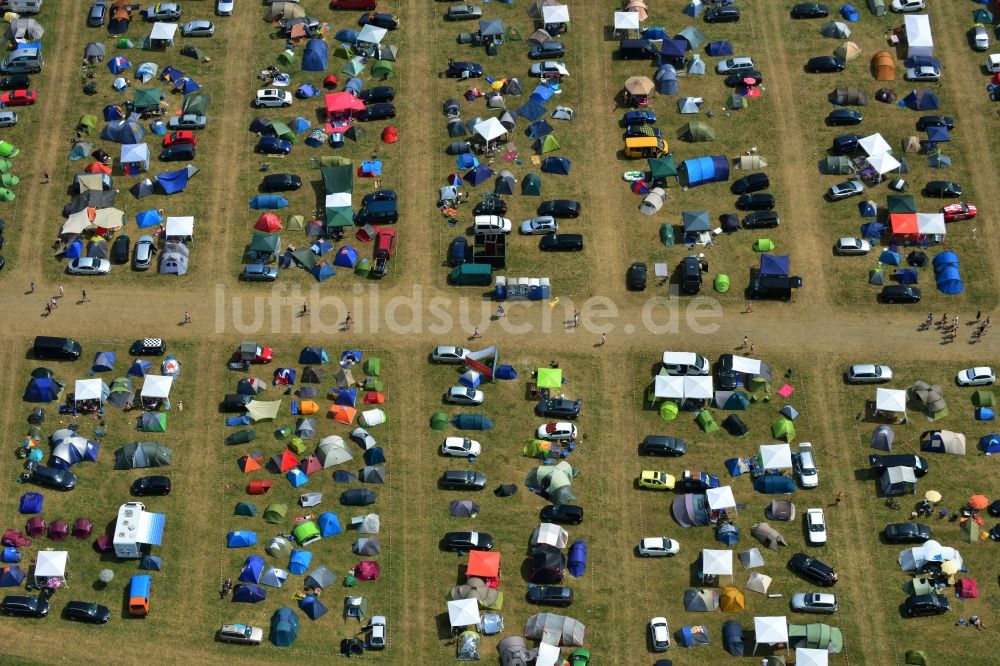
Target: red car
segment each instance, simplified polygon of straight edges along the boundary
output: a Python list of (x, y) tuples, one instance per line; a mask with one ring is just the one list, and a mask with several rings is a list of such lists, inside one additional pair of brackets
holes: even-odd
[(163, 144), (166, 147), (185, 144), (193, 145), (197, 145), (197, 138), (194, 132), (190, 131), (176, 131), (164, 137)]
[(33, 105), (36, 101), (36, 92), (32, 90), (15, 90), (0, 95), (0, 101), (9, 106), (24, 106)]
[(347, 9), (366, 10), (370, 11), (376, 9), (377, 0), (330, 0), (330, 8), (335, 10), (338, 9)]
[(950, 222), (976, 218), (978, 210), (974, 204), (960, 202), (943, 207), (940, 211), (944, 214), (945, 222)]

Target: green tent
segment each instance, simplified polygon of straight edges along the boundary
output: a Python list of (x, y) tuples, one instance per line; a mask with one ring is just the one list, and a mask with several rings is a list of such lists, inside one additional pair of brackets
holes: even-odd
[(729, 291), (730, 287), (730, 279), (728, 275), (724, 274), (718, 274), (714, 280), (714, 287), (717, 292), (721, 293), (725, 293)]
[(298, 524), (292, 531), (292, 535), (299, 544), (306, 544), (322, 538), (319, 528), (314, 520), (308, 520)]
[(835, 156), (827, 156), (820, 160), (819, 165), (819, 173), (829, 175), (844, 175), (853, 173), (854, 169), (847, 157), (842, 155)]
[(256, 517), (258, 514), (258, 509), (256, 505), (250, 502), (240, 502), (236, 504), (234, 515), (250, 517)]
[(562, 370), (558, 368), (537, 368), (537, 375), (536, 384), (538, 388), (553, 389), (559, 389), (562, 385)]
[(294, 437), (288, 442), (287, 447), (289, 450), (298, 455), (305, 453), (308, 447), (304, 440), (299, 437)]
[(744, 393), (740, 391), (735, 391), (731, 392), (716, 392), (716, 407), (726, 410), (732, 411), (739, 410), (745, 410), (749, 407), (750, 401), (748, 396)]
[(278, 55), (277, 60), (278, 64), (285, 66), (292, 66), (298, 62), (298, 57), (294, 51), (287, 49)]
[(328, 228), (342, 228), (354, 226), (353, 209), (349, 206), (341, 207), (327, 207), (325, 210), (325, 226)]
[(994, 20), (994, 16), (989, 10), (980, 8), (972, 11), (972, 19), (974, 24), (980, 24), (988, 26), (993, 24)]
[[(0, 173), (7, 173), (12, 169), (13, 165), (11, 161), (7, 159), (0, 159)], [(11, 145), (10, 148), (14, 148)], [(7, 144), (8, 146), (11, 144)]]
[(742, 95), (738, 94), (731, 94), (729, 101), (729, 105), (731, 109), (736, 110), (748, 108), (748, 102), (747, 98)]
[(161, 100), (162, 94), (159, 87), (145, 89), (139, 88), (134, 89), (133, 103), (135, 110), (140, 112), (158, 108)]
[(351, 166), (352, 162), (351, 158), (340, 155), (324, 155), (314, 159), (318, 159), (319, 166), (324, 167)]
[(671, 154), (663, 157), (648, 159), (648, 165), (650, 174), (650, 178), (656, 178), (677, 177), (677, 170), (674, 158)]
[(384, 80), (389, 78), (393, 75), (394, 69), (393, 62), (386, 60), (376, 60), (371, 67), (371, 72), (372, 78), (382, 79)]
[[(0, 174), (0, 186), (8, 188), (18, 185), (20, 180), (18, 176), (8, 173)], [(99, 243), (99, 241), (93, 238), (91, 242)], [(106, 246), (106, 241), (103, 242)]]
[(520, 31), (512, 26), (507, 28), (507, 39), (511, 41), (520, 41), (522, 38)]
[(928, 666), (929, 662), (926, 652), (922, 650), (910, 650), (906, 652), (905, 659), (905, 664), (917, 666)]
[(225, 441), (226, 445), (234, 445), (245, 444), (256, 439), (257, 435), (256, 431), (252, 429), (244, 429), (233, 433), (227, 437)]
[(144, 432), (166, 432), (167, 428), (167, 419), (165, 413), (144, 412), (140, 417), (138, 430)]
[(117, 44), (117, 49), (130, 49), (134, 47), (133, 41), (126, 37), (119, 37)]
[(270, 127), (278, 138), (290, 141), (290, 142), (295, 143), (297, 139), (297, 135), (284, 122), (276, 121), (270, 121)]
[(889, 214), (907, 214), (916, 213), (917, 209), (914, 196), (908, 195), (893, 194), (887, 196), (887, 206)]
[(991, 391), (985, 390), (978, 390), (972, 396), (972, 402), (975, 407), (993, 407), (996, 403), (996, 397)]
[(524, 196), (541, 196), (541, 178), (536, 173), (528, 173), (523, 177), (521, 188), (521, 194)]
[(756, 240), (753, 245), (753, 250), (757, 252), (769, 252), (774, 250), (775, 246), (773, 241), (765, 238), (761, 238)]
[(276, 503), (274, 504), (270, 504), (265, 508), (263, 516), (264, 521), (270, 523), (279, 523), (283, 521), (288, 509), (287, 505), (282, 503)]
[(353, 171), (349, 163), (348, 165), (326, 166), (321, 166), (320, 172), (326, 194), (353, 192)]
[(78, 123), (77, 129), (83, 133), (89, 135), (94, 128), (95, 130), (97, 123), (97, 116), (88, 114), (81, 117)]
[(536, 439), (532, 439), (527, 441), (522, 449), (522, 454), (527, 457), (532, 458), (539, 458), (545, 460), (549, 458), (552, 453), (551, 443)]
[(377, 357), (371, 357), (364, 362), (364, 373), (369, 376), (380, 376), (381, 372), (381, 360)]
[(354, 52), (349, 45), (345, 43), (342, 43), (334, 50), (333, 55), (337, 57), (344, 59), (349, 60), (355, 56)]
[(191, 114), (204, 115), (207, 113), (212, 97), (202, 90), (197, 90), (185, 95), (183, 99), (182, 110), (184, 114)]
[(662, 404), (659, 409), (659, 414), (660, 418), (666, 421), (672, 421), (677, 417), (679, 410), (678, 406), (675, 402), (667, 401)]
[(776, 421), (772, 426), (772, 435), (777, 439), (783, 440), (790, 443), (795, 439), (796, 434), (793, 422), (785, 417)]
[(288, 222), (285, 228), (289, 230), (296, 231), (300, 231), (304, 230), (304, 215), (292, 215), (288, 217)]
[(205, 57), (204, 52), (200, 49), (191, 45), (187, 45), (182, 47), (180, 51), (181, 55), (193, 58), (199, 61), (203, 61)]
[(717, 431), (719, 427), (711, 413), (707, 410), (703, 410), (697, 414), (695, 421), (699, 425), (706, 434)]
[(677, 138), (691, 142), (698, 142), (714, 140), (715, 136), (714, 130), (702, 121), (691, 121), (682, 126), (678, 131)]
[(660, 240), (663, 245), (669, 247), (673, 246), (675, 244), (674, 229), (672, 225), (668, 224), (661, 224), (659, 232)]
[(432, 415), (430, 423), (431, 428), (436, 431), (442, 431), (448, 428), (449, 420), (448, 415), (442, 412), (438, 412)]
[(560, 145), (554, 134), (548, 134), (542, 139), (538, 139), (538, 151), (542, 154), (554, 151), (560, 148)]
[(363, 388), (367, 391), (380, 391), (384, 390), (384, 386), (382, 380), (374, 377), (370, 377), (365, 380)]
[(363, 258), (355, 265), (354, 272), (356, 276), (363, 277), (367, 277), (371, 270), (371, 264), (368, 258)]
[(754, 376), (749, 378), (747, 383), (748, 389), (754, 392), (760, 391), (769, 392), (771, 388), (770, 382), (765, 377), (759, 376)]
[(364, 69), (364, 64), (360, 58), (354, 57), (347, 62), (342, 71), (350, 76), (358, 76)]
[(303, 247), (296, 250), (292, 253), (293, 260), (301, 267), (310, 271), (314, 268), (319, 257), (307, 247)]
[(249, 251), (257, 253), (277, 253), (280, 241), (278, 234), (273, 234), (259, 231), (255, 231), (252, 236), (249, 246)]

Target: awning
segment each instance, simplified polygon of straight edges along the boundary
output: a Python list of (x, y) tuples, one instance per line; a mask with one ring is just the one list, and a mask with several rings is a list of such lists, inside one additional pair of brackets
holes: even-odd
[(858, 142), (858, 146), (863, 150), (867, 156), (871, 156), (892, 151), (889, 143), (884, 139), (880, 133), (876, 133), (863, 138)]
[(876, 391), (876, 409), (882, 411), (905, 413), (906, 409), (906, 390), (878, 388)]
[(136, 536), (137, 543), (153, 545), (159, 545), (161, 544), (166, 514), (152, 513), (144, 511), (140, 513), (138, 529)]
[(635, 12), (623, 11), (616, 11), (614, 14), (614, 30), (639, 30), (639, 14)]
[(486, 141), (491, 141), (507, 134), (508, 130), (500, 123), (499, 119), (493, 117), (478, 123), (473, 130)]
[(152, 375), (147, 375), (144, 380), (143, 386), (140, 395), (143, 398), (156, 398), (163, 399), (168, 398), (174, 378), (172, 376)]
[(180, 236), (182, 237), (193, 236), (194, 216), (183, 216), (181, 217), (167, 217), (166, 222), (166, 229), (165, 234), (167, 237)]
[(177, 31), (178, 25), (174, 23), (168, 23), (156, 22), (153, 25), (150, 35), (150, 40), (157, 40), (172, 41), (174, 38)]
[(751, 374), (759, 374), (761, 369), (761, 361), (754, 359), (735, 355), (732, 357), (733, 369), (735, 372)]

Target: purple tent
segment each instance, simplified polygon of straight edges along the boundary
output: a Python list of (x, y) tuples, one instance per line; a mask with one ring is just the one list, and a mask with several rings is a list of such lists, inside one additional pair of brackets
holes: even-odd
[(587, 549), (584, 540), (575, 540), (570, 548), (568, 555), (568, 569), (571, 575), (575, 577), (579, 577), (583, 575), (586, 569)]
[(464, 180), (473, 186), (477, 186), (490, 179), (494, 174), (493, 170), (485, 165), (480, 165), (467, 172), (464, 176)]
[(59, 542), (64, 541), (69, 537), (69, 527), (67, 522), (63, 520), (56, 520), (50, 524), (47, 533), (49, 539)]
[(27, 520), (25, 527), (25, 531), (29, 537), (41, 537), (46, 533), (47, 525), (44, 519), (40, 517), (35, 517)]
[(72, 535), (76, 538), (81, 540), (89, 538), (92, 532), (93, 526), (92, 522), (85, 518), (77, 518), (73, 524)]

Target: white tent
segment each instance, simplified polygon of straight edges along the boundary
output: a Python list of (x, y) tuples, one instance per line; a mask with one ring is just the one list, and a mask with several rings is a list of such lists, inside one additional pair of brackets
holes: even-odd
[(829, 652), (825, 649), (819, 649), (799, 647), (795, 649), (795, 662), (796, 666), (828, 666), (829, 660)]
[(931, 235), (938, 234), (942, 235), (946, 234), (946, 225), (943, 213), (917, 213), (917, 227), (920, 234)]
[(858, 142), (858, 146), (864, 151), (867, 156), (871, 156), (891, 151), (891, 146), (883, 137), (880, 133), (876, 133), (863, 138)]
[(929, 18), (927, 14), (908, 14), (904, 19), (907, 49), (907, 57), (920, 56), (932, 57), (934, 47)]
[(761, 361), (755, 359), (734, 355), (732, 358), (732, 367), (735, 372), (751, 374), (759, 374), (761, 369)]
[(469, 599), (460, 599), (447, 602), (449, 620), (452, 627), (462, 627), (479, 624), (481, 618), (477, 598), (471, 598)]
[(474, 131), (486, 141), (491, 141), (499, 138), (507, 134), (508, 130), (500, 123), (499, 119), (494, 116), (479, 123), (474, 127)]
[(790, 469), (792, 465), (791, 452), (789, 444), (760, 445), (760, 454), (764, 470), (776, 469)]
[(757, 572), (755, 572), (750, 575), (746, 584), (746, 589), (757, 592), (761, 594), (767, 594), (767, 591), (772, 581), (771, 577)]
[(684, 394), (684, 398), (706, 399), (710, 399), (714, 396), (712, 375), (706, 376), (686, 376), (683, 378)]
[(355, 41), (378, 45), (383, 40), (387, 33), (386, 29), (367, 24), (360, 31)]
[(99, 208), (94, 211), (93, 226), (110, 230), (118, 230), (124, 225), (125, 217), (125, 213), (120, 209), (110, 207), (106, 208)]
[(906, 409), (906, 390), (878, 388), (876, 391), (876, 409), (882, 411), (905, 413)]
[(150, 40), (159, 40), (172, 43), (177, 31), (178, 25), (174, 23), (155, 22), (153, 25), (150, 35)]
[(568, 543), (569, 536), (567, 531), (558, 525), (551, 523), (541, 523), (534, 531), (532, 535), (532, 545), (538, 545), (543, 544), (562, 549), (566, 547)]
[(900, 162), (888, 152), (874, 154), (867, 158), (867, 162), (879, 175), (883, 175), (897, 169), (901, 166)]
[(34, 570), (34, 576), (36, 584), (41, 583), (41, 579), (56, 577), (65, 578), (65, 572), (68, 560), (68, 551), (58, 551), (42, 550), (37, 553), (36, 563)]
[(754, 617), (755, 645), (754, 652), (756, 653), (757, 648), (762, 645), (767, 645), (772, 646), (778, 644), (787, 644), (788, 640), (788, 635), (787, 620), (786, 616), (765, 616), (765, 617)]
[(70, 215), (60, 230), (60, 234), (80, 234), (84, 231), (94, 227), (90, 218), (90, 209), (84, 208), (84, 209)]
[(540, 643), (537, 650), (537, 655), (535, 661), (535, 666), (556, 666), (556, 664), (564, 663), (560, 658), (560, 649), (557, 645), (553, 645), (546, 643)]
[(138, 144), (123, 144), (121, 148), (120, 157), (120, 164), (125, 165), (137, 164), (142, 166), (141, 171), (148, 171), (150, 160), (150, 153), (148, 145), (144, 143)]
[(282, 400), (272, 401), (251, 400), (246, 406), (247, 413), (251, 418), (255, 422), (263, 420), (272, 420), (276, 417), (281, 406)]
[(951, 561), (956, 563), (961, 570), (964, 561), (956, 548), (942, 546), (938, 541), (930, 540), (921, 545), (901, 551), (897, 561), (904, 571), (916, 571), (928, 561)]
[(74, 399), (78, 402), (86, 400), (97, 400), (102, 401), (107, 394), (108, 389), (103, 380), (95, 377), (94, 379), (76, 380), (74, 390)]
[(639, 31), (639, 16), (637, 12), (617, 11), (614, 14), (614, 28), (616, 31), (621, 30), (630, 30)]
[(750, 549), (739, 553), (739, 558), (742, 564), (745, 569), (750, 569), (764, 566), (764, 560), (758, 548), (754, 547)]
[(654, 383), (654, 396), (658, 398), (677, 399), (683, 398), (684, 392), (684, 386), (683, 377), (663, 375), (655, 376)]
[(735, 501), (731, 486), (725, 486), (717, 488), (711, 488), (706, 491), (706, 495), (710, 510), (716, 510), (730, 509), (736, 507)]
[(702, 572), (707, 575), (713, 575), (732, 576), (733, 570), (733, 551), (729, 550), (703, 549), (702, 554)]
[(152, 375), (147, 375), (144, 380), (143, 386), (140, 395), (143, 398), (155, 398), (164, 399), (168, 398), (174, 378), (172, 376)]
[(194, 216), (179, 216), (177, 217), (167, 217), (165, 234), (168, 238), (173, 237), (180, 237), (184, 238), (193, 236)]
[(542, 19), (545, 24), (560, 24), (569, 22), (569, 9), (567, 5), (542, 6)]

